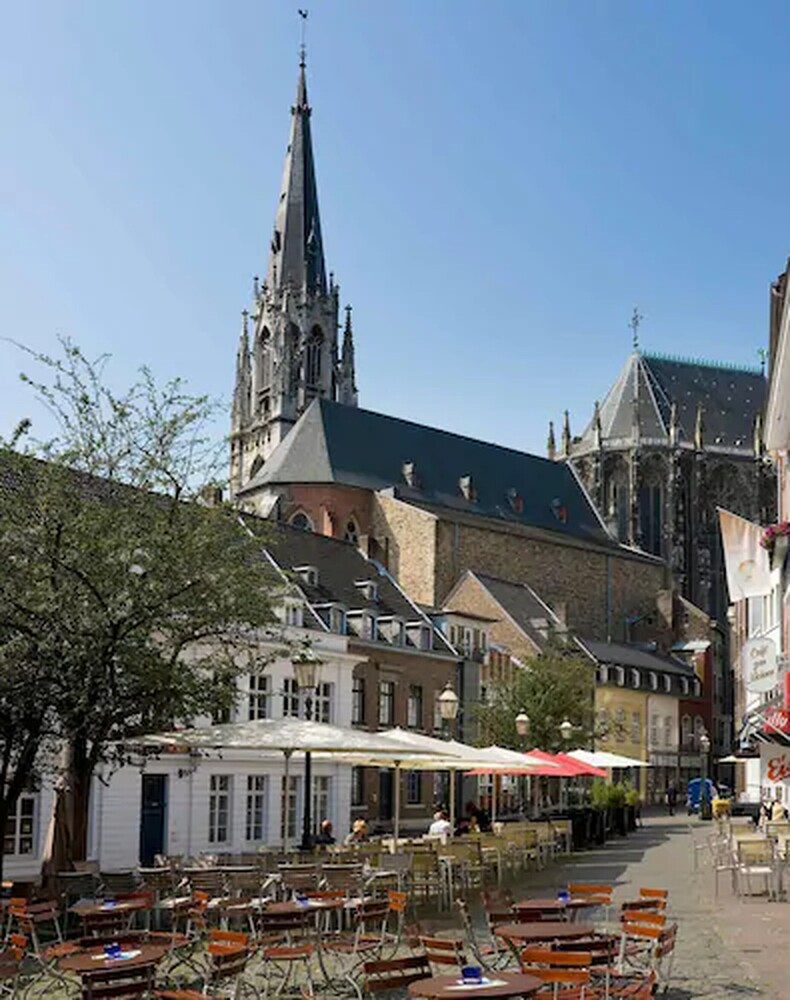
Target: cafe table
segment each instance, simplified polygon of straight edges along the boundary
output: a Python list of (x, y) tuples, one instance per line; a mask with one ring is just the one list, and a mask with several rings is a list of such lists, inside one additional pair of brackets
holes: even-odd
[(531, 974), (518, 972), (492, 972), (487, 974), (480, 983), (465, 983), (458, 974), (436, 976), (411, 983), (408, 987), (408, 996), (415, 998), (426, 998), (426, 1000), (457, 1000), (457, 998), (469, 997), (478, 1000), (493, 1000), (499, 998), (531, 997), (544, 985), (543, 980)]
[(138, 941), (121, 941), (122, 955), (114, 958), (106, 955), (104, 946), (82, 949), (61, 959), (58, 964), (62, 971), (82, 975), (98, 971), (119, 968), (131, 968), (158, 963), (171, 950), (166, 943)]
[(564, 921), (535, 921), (498, 925), (493, 932), (498, 936), (503, 938), (513, 945), (579, 939), (592, 936), (595, 931), (594, 925), (587, 923), (572, 923)]
[(81, 917), (88, 917), (102, 915), (110, 913), (131, 913), (148, 909), (150, 905), (150, 901), (142, 897), (135, 897), (130, 899), (120, 900), (90, 899), (83, 899), (78, 901), (69, 908), (69, 912)]

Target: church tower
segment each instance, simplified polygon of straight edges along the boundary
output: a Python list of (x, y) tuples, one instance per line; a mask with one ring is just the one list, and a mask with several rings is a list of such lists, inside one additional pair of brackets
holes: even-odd
[(310, 123), (312, 110), (308, 101), (304, 53), (302, 49), (295, 105), (291, 109), (291, 130), (271, 240), (265, 282), (254, 279), (251, 308), (243, 310), (232, 410), (230, 487), (233, 494), (252, 479), (314, 398), (323, 397), (356, 407), (357, 403), (351, 311), (347, 306), (342, 348), (338, 346), (340, 290), (331, 273), (327, 276), (320, 221)]

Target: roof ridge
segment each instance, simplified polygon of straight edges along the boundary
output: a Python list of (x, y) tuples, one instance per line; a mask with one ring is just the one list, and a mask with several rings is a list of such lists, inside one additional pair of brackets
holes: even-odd
[(705, 367), (729, 371), (741, 372), (747, 374), (764, 375), (763, 369), (758, 365), (752, 366), (734, 362), (714, 361), (662, 352), (641, 352), (641, 357), (648, 362), (652, 360), (665, 361), (699, 367)]
[(318, 403), (321, 409), (332, 408), (353, 409), (357, 412), (369, 414), (402, 424), (487, 447), (493, 448), (516, 455), (533, 459), (556, 468), (558, 463), (543, 456), (528, 451), (524, 451), (491, 441), (422, 423), (363, 407), (349, 407), (335, 400), (331, 400), (325, 397), (318, 397), (313, 401)]

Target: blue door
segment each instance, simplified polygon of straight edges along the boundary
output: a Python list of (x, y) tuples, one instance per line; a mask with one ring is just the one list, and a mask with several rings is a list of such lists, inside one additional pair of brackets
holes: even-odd
[(152, 865), (156, 854), (165, 854), (165, 831), (167, 788), (167, 775), (157, 774), (143, 774), (142, 779), (142, 792), (140, 830), (140, 864), (144, 866)]

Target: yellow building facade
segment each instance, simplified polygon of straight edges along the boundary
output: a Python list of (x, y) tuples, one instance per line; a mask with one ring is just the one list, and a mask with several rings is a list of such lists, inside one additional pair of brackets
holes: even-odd
[[(606, 684), (596, 684), (595, 702), (597, 725), (596, 729), (601, 735), (596, 737), (596, 748), (647, 762), (648, 692)], [(639, 769), (638, 789), (644, 802), (646, 793), (646, 769)]]

